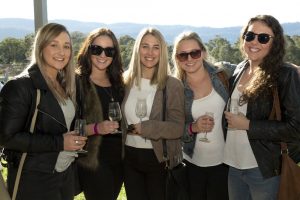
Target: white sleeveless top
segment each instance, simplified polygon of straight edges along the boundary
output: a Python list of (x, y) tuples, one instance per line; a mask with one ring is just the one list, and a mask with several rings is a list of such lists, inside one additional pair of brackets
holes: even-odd
[[(248, 169), (258, 167), (258, 165), (254, 155), (248, 139), (247, 131), (243, 130), (228, 130), (224, 152), (224, 163), (228, 164), (230, 166), (234, 167), (238, 169)], [(247, 112), (247, 103), (243, 105), (238, 107), (239, 112), (243, 113), (245, 116)], [(239, 99), (241, 95), (236, 86), (231, 97)]]

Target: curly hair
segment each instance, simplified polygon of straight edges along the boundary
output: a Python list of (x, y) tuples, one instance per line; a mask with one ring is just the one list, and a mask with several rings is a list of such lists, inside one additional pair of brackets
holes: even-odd
[(245, 89), (241, 97), (241, 100), (243, 103), (254, 100), (260, 95), (270, 94), (270, 88), (276, 86), (276, 81), (278, 77), (279, 69), (282, 65), (284, 61), (283, 60), (285, 53), (285, 41), (284, 36), (283, 29), (279, 22), (273, 16), (267, 15), (258, 15), (249, 20), (248, 24), (242, 30), (240, 38), (241, 50), (244, 54), (244, 50), (242, 46), (244, 36), (247, 32), (250, 25), (251, 25), (255, 22), (262, 22), (267, 26), (273, 31), (274, 35), (270, 51), (259, 65), (259, 69), (255, 73), (254, 79), (252, 80), (250, 85)]

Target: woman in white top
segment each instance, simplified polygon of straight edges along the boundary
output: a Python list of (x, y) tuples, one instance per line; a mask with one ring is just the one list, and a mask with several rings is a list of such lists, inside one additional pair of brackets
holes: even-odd
[[(163, 157), (162, 143), (162, 139), (173, 139), (167, 142), (168, 153), (171, 167), (181, 162), (182, 157), (181, 144), (180, 139), (183, 131), (184, 123), (184, 100), (183, 87), (180, 81), (172, 77), (168, 76), (169, 69), (167, 45), (162, 35), (157, 29), (151, 28), (146, 28), (141, 31), (136, 40), (129, 68), (125, 73), (125, 79), (126, 89), (122, 107), (124, 115), (125, 121), (133, 127), (125, 136), (125, 187), (128, 200), (164, 200), (165, 188), (165, 165)], [(162, 121), (163, 91), (166, 87), (166, 116), (165, 121)], [(145, 110), (136, 108), (137, 99), (143, 99)]]
[[(280, 178), (281, 159), (280, 146), (280, 141), (288, 141), (289, 153), (296, 162), (300, 161), (299, 143), (295, 142), (300, 140), (300, 78), (296, 68), (284, 63), (285, 46), (283, 29), (277, 19), (269, 15), (259, 15), (250, 19), (243, 30), (240, 38), (242, 50), (246, 59), (238, 65), (232, 79), (231, 94), (231, 98), (239, 99), (239, 113), (235, 114), (228, 112), (225, 113), (229, 128), (233, 128), (236, 130), (229, 130), (227, 134), (225, 149), (225, 162), (230, 166), (229, 171), (229, 197), (234, 200), (245, 199), (266, 200), (277, 199), (277, 195)], [(277, 89), (278, 93), (282, 117), (281, 122), (269, 119), (273, 104), (273, 89)]]
[[(228, 97), (226, 82), (226, 74), (224, 70), (208, 63), (205, 59), (206, 53), (206, 49), (199, 36), (194, 32), (183, 32), (176, 38), (173, 53), (173, 61), (175, 65), (177, 77), (182, 80), (185, 88), (185, 109), (186, 117), (185, 122), (186, 124), (184, 132), (184, 157), (186, 162), (190, 187), (190, 194), (191, 200), (204, 200), (213, 199), (217, 200), (228, 199), (227, 184), (227, 177), (228, 167), (223, 164), (224, 134), (222, 124), (223, 111)], [(228, 68), (227, 72), (232, 72), (235, 66), (228, 63), (225, 63)], [(220, 75), (225, 78), (223, 83)]]

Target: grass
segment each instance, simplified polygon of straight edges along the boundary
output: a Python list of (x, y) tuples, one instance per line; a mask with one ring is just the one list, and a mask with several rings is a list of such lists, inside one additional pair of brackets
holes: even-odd
[[(121, 189), (120, 193), (117, 199), (118, 200), (127, 200), (125, 191), (124, 187), (124, 185)], [(85, 200), (83, 193), (79, 194), (80, 195), (75, 196), (74, 200)]]
[[(126, 194), (125, 192), (124, 185), (121, 189), (120, 193), (117, 199), (118, 200), (127, 200)], [(75, 196), (74, 200), (85, 200), (83, 193), (80, 194), (76, 196)], [(3, 169), (1, 172), (3, 176), (4, 180), (6, 180), (7, 174), (7, 170), (8, 169), (4, 168)]]

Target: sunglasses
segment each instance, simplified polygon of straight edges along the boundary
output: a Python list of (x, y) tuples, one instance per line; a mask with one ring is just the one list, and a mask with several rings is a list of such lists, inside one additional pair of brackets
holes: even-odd
[(92, 55), (97, 55), (97, 56), (101, 55), (104, 50), (106, 56), (109, 57), (114, 57), (114, 56), (116, 53), (116, 49), (112, 47), (110, 47), (104, 48), (98, 45), (90, 45), (89, 48)]
[(264, 44), (266, 44), (271, 40), (269, 39), (274, 37), (270, 35), (265, 33), (256, 34), (256, 33), (250, 31), (246, 33), (245, 34), (243, 37), (245, 41), (250, 42), (254, 40), (257, 35), (257, 39), (259, 43)]
[(190, 58), (197, 59), (201, 57), (201, 51), (199, 48), (198, 50), (194, 50), (190, 52), (184, 52), (177, 54), (176, 53), (176, 58), (181, 62), (187, 61), (188, 59), (189, 54), (192, 57)]

